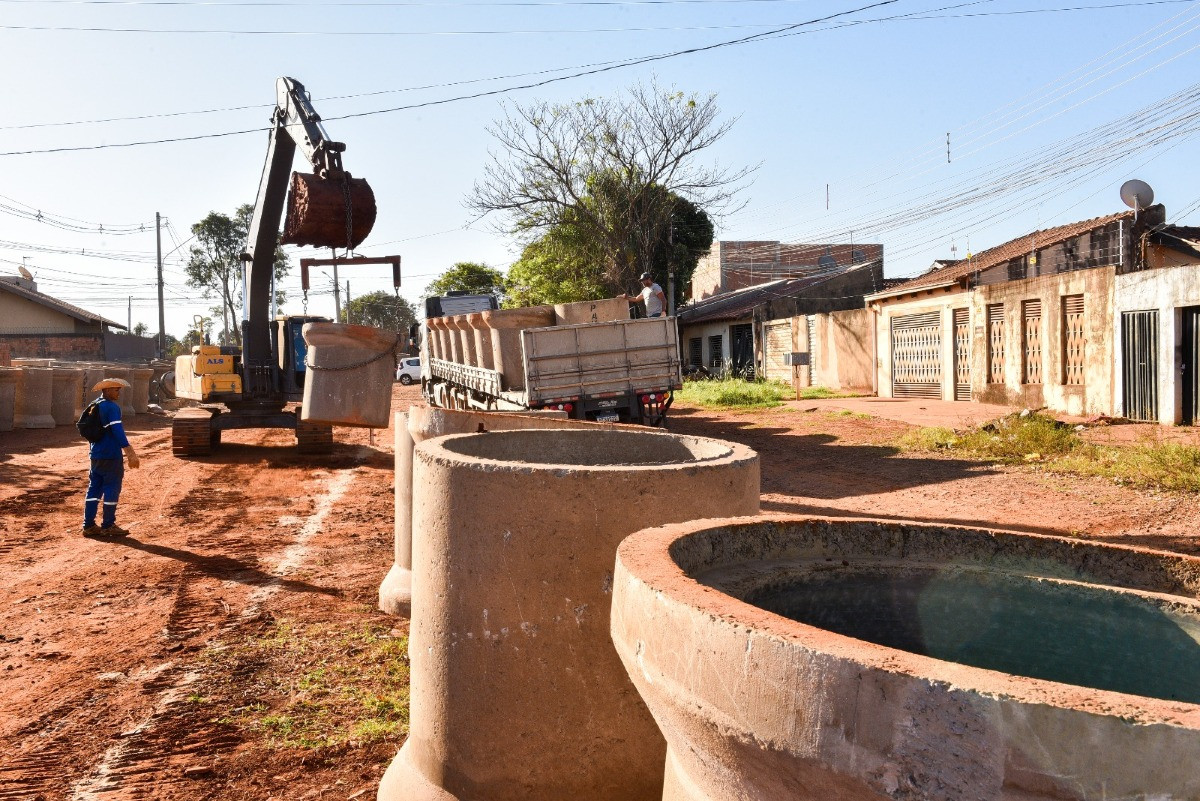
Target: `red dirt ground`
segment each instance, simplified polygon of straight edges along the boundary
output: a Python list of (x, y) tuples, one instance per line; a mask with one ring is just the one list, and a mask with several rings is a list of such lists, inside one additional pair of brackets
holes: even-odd
[[(392, 432), (340, 429), (332, 457), (300, 457), (288, 431), (226, 432), (226, 442), (214, 456), (183, 460), (171, 457), (169, 419), (141, 414), (126, 425), (144, 465), (127, 473), (119, 520), (133, 535), (122, 541), (88, 540), (78, 535), (86, 476), (86, 447), (71, 427), (0, 434), (0, 791), (0, 799), (374, 799), (375, 785), (399, 743), (395, 738), (321, 749), (279, 748), (216, 719), (188, 698), (195, 688), (217, 679), (251, 697), (260, 687), (238, 674), (215, 677), (204, 652), (263, 628), (270, 620), (395, 626), (397, 636), (408, 626), (375, 610), (376, 588), (392, 562)], [(1199, 554), (1200, 504), (1194, 496), (1140, 491), (1101, 480), (1046, 475), (1029, 466), (1003, 467), (955, 458), (932, 458), (902, 453), (889, 444), (909, 426), (902, 422), (846, 416), (793, 403), (774, 411), (720, 413), (676, 407), (672, 431), (744, 441), (763, 457), (763, 511), (930, 520), (1080, 536)], [(419, 401), (417, 389), (396, 386), (394, 409)]]

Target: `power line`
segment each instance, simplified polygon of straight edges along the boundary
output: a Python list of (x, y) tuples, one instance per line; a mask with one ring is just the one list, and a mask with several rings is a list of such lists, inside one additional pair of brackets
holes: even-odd
[[(676, 57), (745, 44), (807, 26), (811, 26), (896, 3), (899, 0), (879, 0), (873, 3), (853, 9), (828, 15), (804, 22), (791, 24), (765, 32), (709, 45), (690, 48), (595, 68), (513, 87), (485, 91), (472, 94), (391, 108), (324, 118), (325, 121), (355, 118), (447, 104), (464, 100), (506, 94), (515, 91), (533, 88), (631, 66), (665, 60)], [(245, 130), (127, 143), (105, 143), (93, 145), (19, 151), (0, 152), (0, 156), (4, 156), (86, 151), (113, 148), (172, 143), (263, 132), (271, 130), (265, 127)]]

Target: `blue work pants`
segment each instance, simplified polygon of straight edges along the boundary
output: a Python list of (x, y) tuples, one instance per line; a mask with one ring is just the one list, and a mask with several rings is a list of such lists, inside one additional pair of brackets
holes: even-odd
[(124, 459), (117, 459), (92, 459), (85, 502), (84, 523), (85, 527), (94, 525), (98, 506), (103, 506), (101, 527), (115, 526), (116, 508), (122, 485), (124, 470)]

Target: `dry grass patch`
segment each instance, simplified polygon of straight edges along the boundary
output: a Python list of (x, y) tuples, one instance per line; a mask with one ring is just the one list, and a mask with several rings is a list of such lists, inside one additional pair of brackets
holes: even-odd
[(1032, 463), (1049, 472), (1102, 477), (1118, 483), (1142, 488), (1194, 492), (1200, 492), (1200, 448), (1175, 443), (1159, 442), (1130, 445), (1102, 445), (1085, 443), (1074, 428), (1041, 414), (1022, 413), (1009, 416), (977, 429), (959, 432), (944, 428), (921, 428), (904, 434), (897, 443), (902, 449), (920, 451), (953, 451), (978, 458), (1007, 463)]

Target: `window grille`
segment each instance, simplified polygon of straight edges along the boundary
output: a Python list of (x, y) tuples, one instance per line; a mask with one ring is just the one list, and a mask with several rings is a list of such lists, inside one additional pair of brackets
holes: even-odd
[(1003, 384), (1005, 377), (1004, 365), (1005, 349), (1005, 335), (1004, 304), (988, 304), (986, 311), (988, 327), (988, 379), (989, 383)]
[(702, 338), (696, 337), (689, 339), (689, 365), (696, 367), (702, 366)]
[(1042, 353), (1041, 334), (1042, 324), (1041, 303), (1040, 299), (1022, 301), (1023, 337), (1023, 384), (1042, 384)]
[(1063, 319), (1063, 358), (1064, 370), (1063, 381), (1064, 385), (1082, 386), (1085, 382), (1085, 368), (1084, 299), (1082, 294), (1062, 297)]
[(722, 335), (714, 335), (709, 337), (709, 363), (708, 367), (711, 372), (718, 373), (722, 371), (723, 361), (723, 339)]

